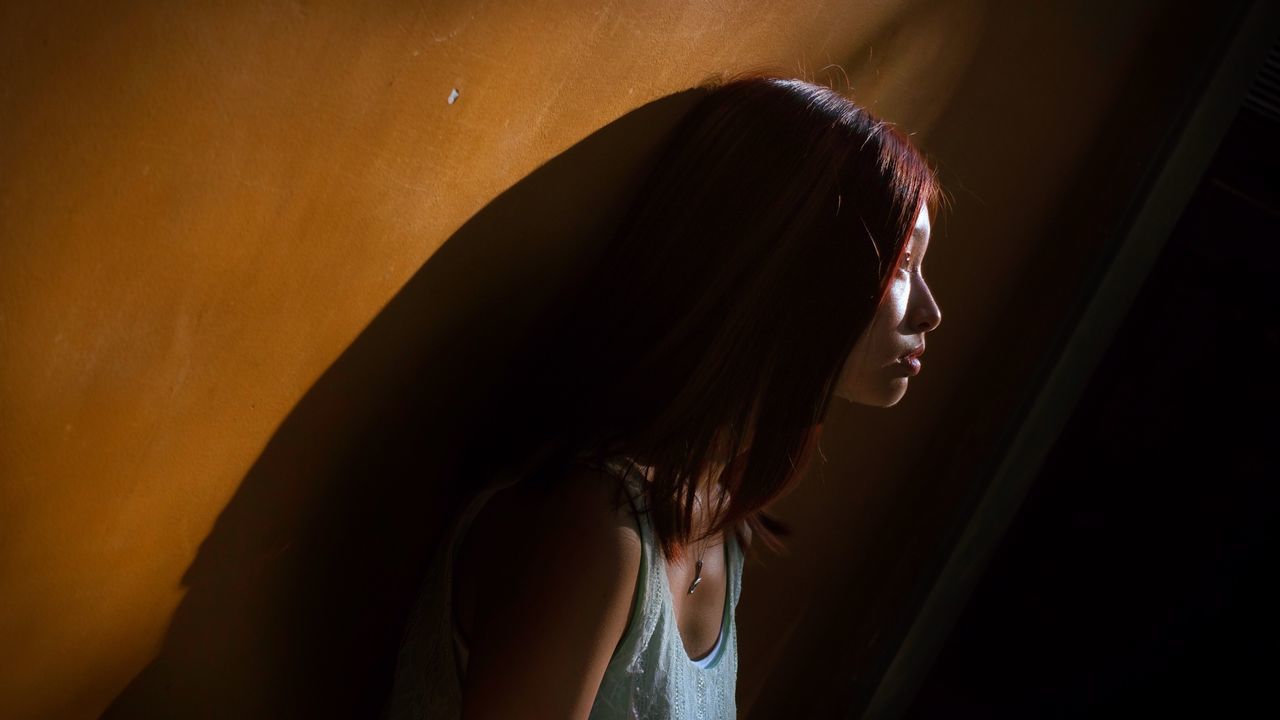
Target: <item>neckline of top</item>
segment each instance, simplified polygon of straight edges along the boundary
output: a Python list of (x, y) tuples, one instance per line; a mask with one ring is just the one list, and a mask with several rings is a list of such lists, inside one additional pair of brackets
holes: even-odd
[[(663, 587), (663, 601), (665, 609), (670, 613), (674, 633), (679, 644), (680, 654), (689, 665), (695, 668), (708, 671), (716, 667), (724, 653), (724, 647), (731, 623), (734, 557), (730, 549), (730, 543), (736, 543), (736, 539), (731, 531), (722, 532), (723, 538), (722, 547), (725, 574), (724, 593), (720, 627), (716, 642), (710, 650), (698, 658), (690, 657), (680, 631), (674, 605), (674, 597), (666, 572), (666, 562), (659, 548), (653, 547), (653, 555), (659, 566), (654, 574), (658, 576)], [(628, 472), (633, 471), (643, 481), (647, 480), (633, 459), (624, 457)], [(705, 661), (714, 654), (716, 656), (705, 666), (697, 664)]]

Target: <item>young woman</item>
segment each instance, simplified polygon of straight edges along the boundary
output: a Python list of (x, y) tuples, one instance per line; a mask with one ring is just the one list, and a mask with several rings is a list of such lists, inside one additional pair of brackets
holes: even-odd
[(934, 173), (905, 136), (831, 89), (794, 79), (750, 75), (704, 86), (699, 100), (674, 131), (597, 267), (557, 305), (536, 356), (553, 359), (515, 375), (506, 441), (518, 458), (466, 507), (431, 569), (402, 647), (387, 716), (395, 718), (735, 718), (737, 642), (735, 618), (745, 552), (754, 538), (776, 551), (787, 529), (763, 510), (793, 485), (808, 463), (831, 399), (888, 407), (902, 398), (940, 313), (920, 270), (930, 237), (930, 209), (939, 197)]

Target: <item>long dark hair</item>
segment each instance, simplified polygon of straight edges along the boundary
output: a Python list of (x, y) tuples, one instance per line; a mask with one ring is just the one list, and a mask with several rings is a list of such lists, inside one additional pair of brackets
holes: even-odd
[[(742, 522), (771, 550), (780, 552), (787, 527), (762, 509), (789, 490), (807, 464), (844, 362), (882, 300), (921, 207), (936, 200), (938, 188), (933, 170), (903, 134), (832, 89), (796, 79), (754, 74), (700, 85), (701, 98), (677, 125), (596, 268), (561, 297), (538, 336), (533, 365), (520, 365), (507, 415), (530, 482), (552, 482), (573, 459), (630, 457), (654, 469), (647, 497), (654, 530), (667, 559), (679, 558), (687, 543), (732, 528), (742, 543)], [(724, 462), (718, 481), (726, 493), (713, 508), (708, 534), (693, 538), (693, 501), (699, 477)]]

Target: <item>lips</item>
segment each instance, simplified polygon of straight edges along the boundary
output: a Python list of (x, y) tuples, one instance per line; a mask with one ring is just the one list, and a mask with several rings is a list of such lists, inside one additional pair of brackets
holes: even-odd
[(926, 347), (922, 344), (900, 356), (899, 359), (903, 361), (911, 359), (918, 359), (923, 353)]
[(918, 375), (921, 369), (921, 362), (919, 358), (923, 353), (925, 348), (923, 343), (899, 357), (895, 365), (903, 375), (912, 376)]
[(918, 375), (921, 369), (921, 361), (915, 357), (906, 357), (900, 361), (906, 372), (908, 374), (912, 376)]

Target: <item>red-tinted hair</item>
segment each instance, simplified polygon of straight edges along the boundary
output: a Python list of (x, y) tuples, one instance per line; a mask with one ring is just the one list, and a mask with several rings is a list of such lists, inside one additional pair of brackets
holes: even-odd
[[(648, 496), (655, 532), (666, 556), (674, 560), (692, 537), (693, 498), (697, 479), (723, 457), (736, 458), (721, 479), (728, 502), (715, 508), (710, 534), (747, 524), (770, 549), (781, 550), (786, 528), (763, 509), (790, 488), (806, 465), (845, 361), (882, 300), (922, 205), (934, 202), (938, 189), (932, 169), (903, 134), (832, 89), (797, 79), (752, 75), (704, 84), (702, 97), (676, 127), (597, 268), (557, 309), (553, 329), (545, 334), (542, 366), (522, 367), (522, 381), (539, 389), (540, 399), (524, 398), (538, 411), (540, 462), (532, 475), (552, 479), (580, 452), (600, 459), (629, 456), (655, 469)], [(728, 442), (728, 456), (714, 455), (718, 443)]]

